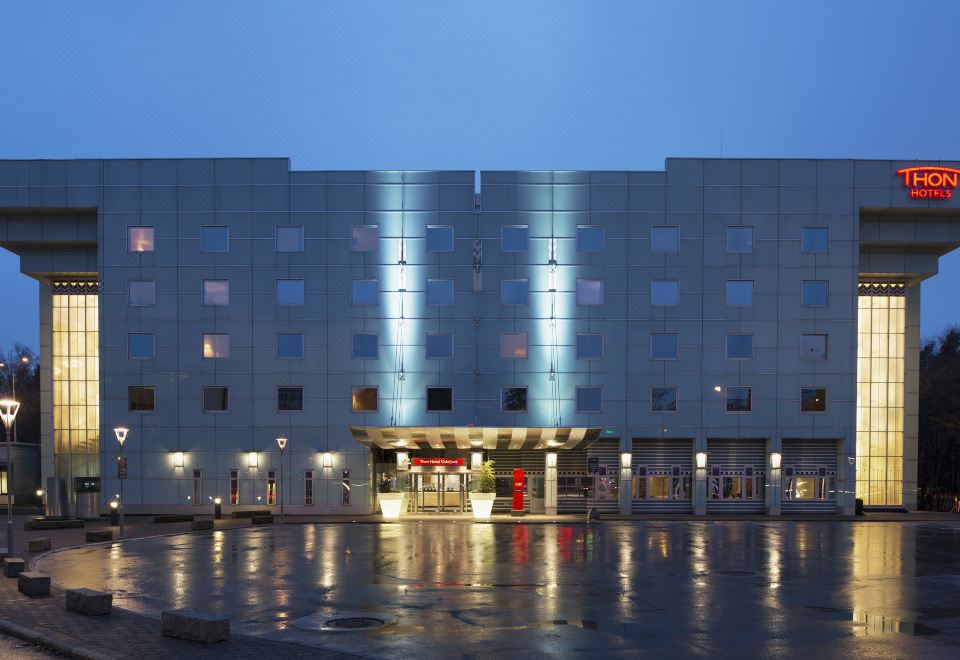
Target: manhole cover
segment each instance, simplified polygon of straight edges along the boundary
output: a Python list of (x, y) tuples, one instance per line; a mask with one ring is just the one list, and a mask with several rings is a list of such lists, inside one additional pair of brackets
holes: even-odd
[(291, 625), (303, 629), (322, 632), (343, 632), (369, 630), (377, 629), (396, 622), (397, 616), (378, 613), (341, 612), (334, 614), (327, 614), (317, 613), (294, 620)]
[(754, 571), (744, 570), (717, 570), (716, 573), (721, 575), (735, 577), (754, 577), (760, 574)]

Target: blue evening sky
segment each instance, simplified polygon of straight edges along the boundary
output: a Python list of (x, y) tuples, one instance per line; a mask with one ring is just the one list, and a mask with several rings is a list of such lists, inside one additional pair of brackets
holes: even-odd
[[(169, 0), (114, 2), (5, 2), (0, 10), (0, 158), (290, 156), (295, 169), (662, 169), (666, 156), (720, 156), (738, 157), (960, 158), (960, 132), (955, 129), (960, 96), (954, 63), (960, 4), (941, 1), (670, 2), (445, 0), (396, 2), (344, 1), (263, 2)], [(36, 284), (18, 273), (17, 258), (0, 249), (5, 314), (0, 317), (0, 347), (19, 341), (38, 346)], [(960, 319), (950, 291), (960, 280), (960, 253), (941, 260), (941, 274), (924, 284), (922, 334), (927, 338)]]

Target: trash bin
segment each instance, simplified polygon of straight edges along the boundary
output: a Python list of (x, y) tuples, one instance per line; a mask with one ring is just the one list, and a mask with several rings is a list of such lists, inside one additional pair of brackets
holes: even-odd
[(74, 477), (74, 487), (76, 495), (76, 518), (86, 520), (99, 518), (99, 496), (101, 489), (100, 477)]
[(68, 516), (67, 499), (67, 494), (63, 478), (51, 477), (47, 477), (47, 485), (45, 514), (47, 518), (64, 518)]
[(855, 502), (855, 515), (860, 516), (864, 516), (864, 506), (862, 498), (857, 498)]

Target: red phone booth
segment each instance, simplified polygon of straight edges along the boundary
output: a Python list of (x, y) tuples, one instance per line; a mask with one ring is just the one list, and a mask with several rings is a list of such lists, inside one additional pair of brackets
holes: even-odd
[(512, 515), (516, 516), (520, 516), (524, 515), (523, 495), (524, 495), (524, 469), (514, 469), (513, 474), (513, 486)]

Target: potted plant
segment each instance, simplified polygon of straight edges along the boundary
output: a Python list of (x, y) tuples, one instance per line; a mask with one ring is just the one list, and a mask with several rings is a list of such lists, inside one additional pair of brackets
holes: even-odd
[(400, 517), (405, 493), (398, 491), (394, 477), (389, 474), (383, 474), (378, 486), (378, 499), (382, 515), (386, 519), (396, 519)]
[(476, 519), (490, 519), (492, 508), (496, 495), (496, 481), (493, 470), (494, 460), (487, 460), (482, 463), (479, 474), (473, 481), (474, 488), (469, 494), (473, 514)]

